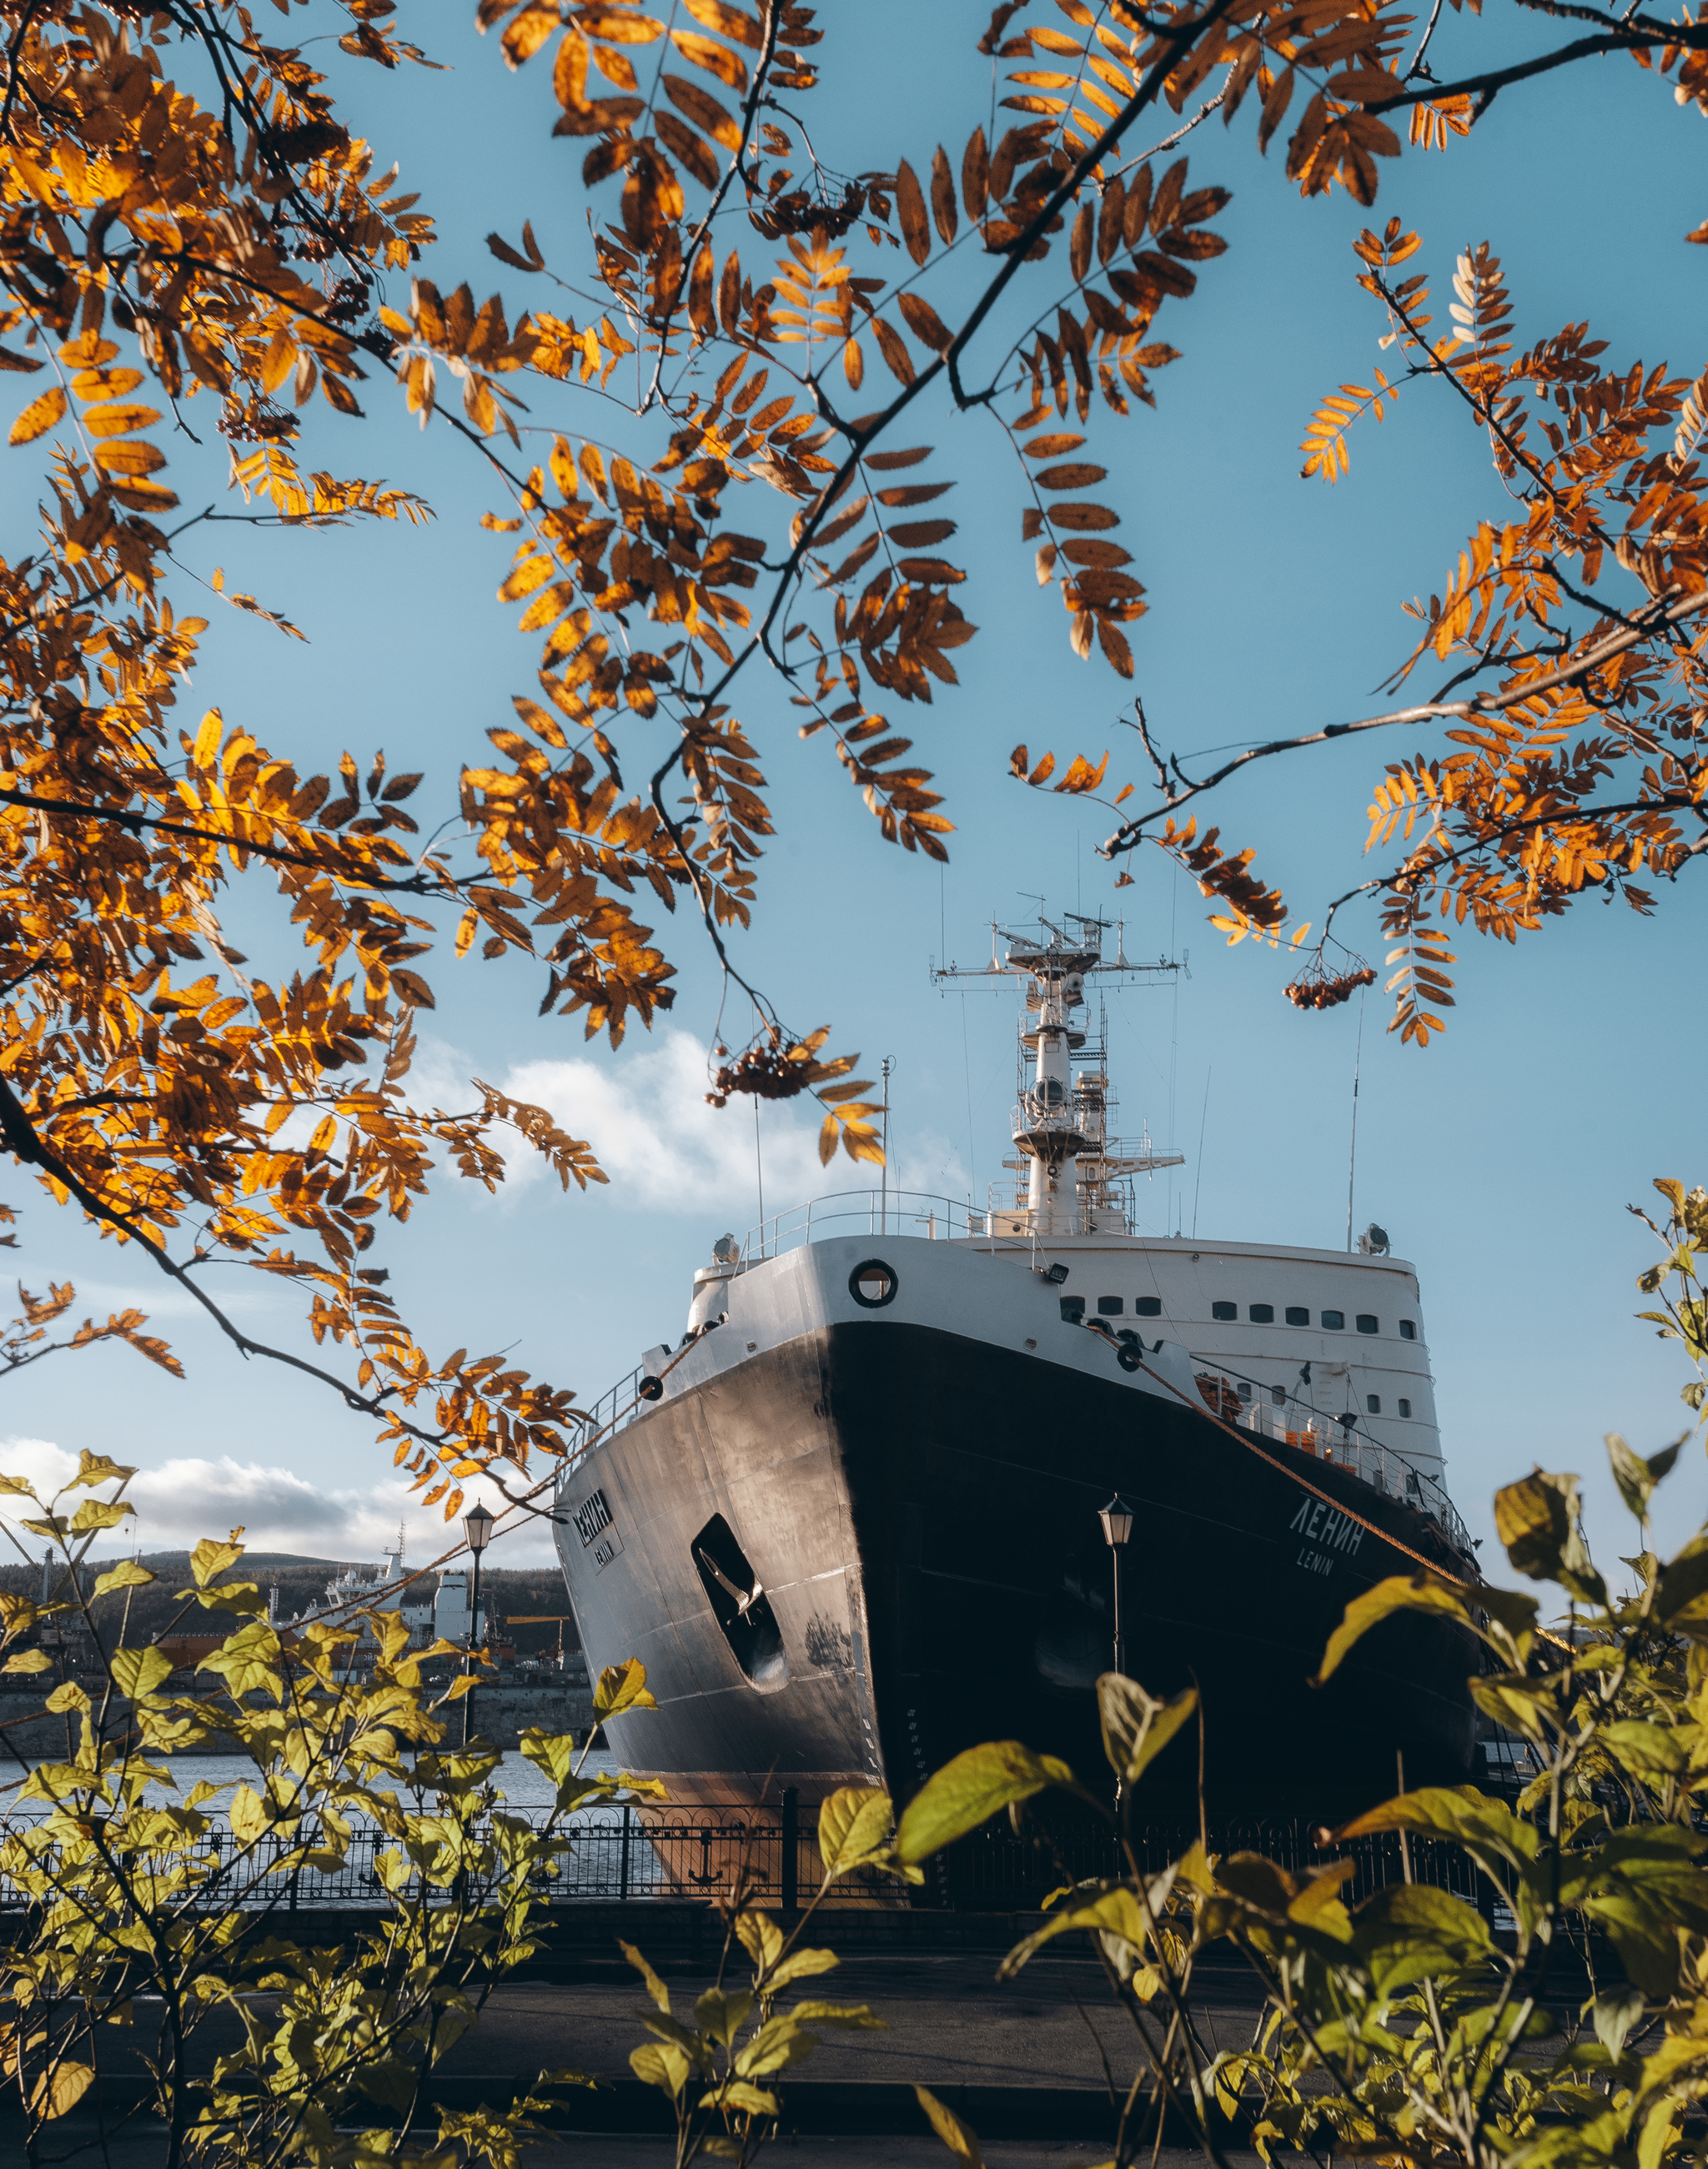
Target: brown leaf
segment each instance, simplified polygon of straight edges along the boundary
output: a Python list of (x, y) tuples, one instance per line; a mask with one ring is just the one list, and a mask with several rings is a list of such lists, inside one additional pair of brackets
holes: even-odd
[(1106, 477), (1108, 470), (1104, 467), (1086, 462), (1070, 462), (1041, 470), (1034, 478), (1038, 485), (1049, 490), (1077, 489), (1091, 487)]
[(941, 558), (908, 557), (899, 561), (898, 569), (905, 578), (921, 584), (950, 585), (963, 582), (966, 576), (963, 571)]
[(902, 337), (883, 318), (873, 317), (872, 327), (881, 353), (892, 374), (905, 386), (915, 382), (916, 372)]
[(1121, 546), (1102, 541), (1075, 539), (1061, 545), (1062, 555), (1072, 563), (1087, 567), (1114, 567), (1131, 562), (1131, 554)]
[(939, 235), (945, 246), (953, 243), (958, 230), (958, 214), (953, 183), (947, 155), (940, 144), (932, 156), (931, 202), (933, 218)]
[(983, 216), (988, 198), (990, 162), (984, 130), (979, 126), (969, 139), (963, 157), (961, 179), (963, 199), (969, 217), (976, 221)]
[(675, 152), (691, 174), (706, 188), (715, 190), (722, 176), (717, 159), (710, 147), (673, 115), (659, 111), (654, 115), (654, 125), (660, 138)]
[(1062, 432), (1052, 432), (1034, 438), (1023, 448), (1029, 458), (1054, 457), (1079, 447), (1086, 441), (1083, 435)]
[(1119, 524), (1118, 515), (1110, 509), (1094, 504), (1072, 501), (1054, 504), (1049, 509), (1048, 518), (1051, 525), (1077, 531), (1108, 529)]
[(904, 159), (898, 168), (896, 177), (896, 205), (905, 243), (915, 264), (922, 266), (930, 254), (931, 241), (924, 199), (916, 177), (909, 163)]
[(945, 351), (952, 343), (953, 336), (926, 301), (915, 292), (904, 291), (897, 296), (898, 306), (910, 328), (926, 344), (939, 353)]
[(651, 17), (606, 8), (587, 7), (578, 9), (575, 20), (585, 36), (616, 44), (644, 45), (655, 41), (662, 34), (664, 24)]
[(897, 546), (909, 550), (926, 548), (947, 540), (957, 530), (957, 522), (947, 520), (934, 520), (899, 524), (889, 530), (889, 538)]
[(944, 493), (954, 485), (951, 481), (939, 482), (899, 486), (876, 493), (878, 502), (889, 508), (901, 508), (930, 502)]
[(711, 139), (730, 151), (739, 150), (743, 138), (739, 125), (720, 103), (691, 82), (665, 72), (660, 77), (668, 98)]

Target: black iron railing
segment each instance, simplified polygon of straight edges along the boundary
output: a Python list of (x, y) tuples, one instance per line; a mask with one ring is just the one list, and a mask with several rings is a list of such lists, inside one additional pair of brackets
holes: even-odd
[[(538, 1897), (551, 1903), (711, 1899), (744, 1873), (754, 1902), (793, 1909), (814, 1895), (823, 1880), (814, 1809), (787, 1799), (778, 1809), (708, 1810), (622, 1807), (579, 1815), (563, 1827), (564, 1850), (534, 1880)], [(908, 1891), (893, 1879), (866, 1873), (836, 1887), (839, 1902), (980, 1911), (1033, 1911), (1063, 1884), (1118, 1874), (1122, 1868), (1112, 1836), (1091, 1830), (1017, 1836), (1003, 1823), (970, 1835), (928, 1866), (925, 1886)], [(395, 1843), (377, 1831), (358, 1830), (337, 1867), (286, 1868), (289, 1845), (277, 1832), (244, 1850), (226, 1834), (211, 1836), (197, 1853), (205, 1903), (223, 1907), (359, 1907), (387, 1902), (376, 1859)], [(1350, 1904), (1406, 1875), (1398, 1837), (1386, 1834), (1320, 1851), (1305, 1824), (1256, 1822), (1211, 1830), (1212, 1852), (1256, 1852), (1297, 1873), (1339, 1855), (1355, 1863), (1342, 1895)], [(1445, 1846), (1412, 1840), (1410, 1875), (1486, 1907), (1490, 1896), (1466, 1857)], [(1187, 1827), (1150, 1824), (1135, 1832), (1135, 1849), (1145, 1873), (1154, 1873), (1185, 1852), (1197, 1832)], [(0, 1905), (19, 1905), (24, 1894), (0, 1878)], [(428, 1879), (430, 1900), (449, 1901), (450, 1882)]]

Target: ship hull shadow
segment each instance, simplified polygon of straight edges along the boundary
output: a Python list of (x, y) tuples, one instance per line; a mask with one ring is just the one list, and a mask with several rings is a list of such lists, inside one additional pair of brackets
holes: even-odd
[[(1348, 1601), (1385, 1576), (1433, 1564), (1463, 1578), (1468, 1567), (1431, 1521), (1344, 1470), (1275, 1441), (1246, 1441), (1172, 1399), (1076, 1372), (1065, 1424), (1060, 1368), (1035, 1356), (923, 1325), (878, 1319), (820, 1325), (651, 1406), (584, 1459), (560, 1492), (559, 1553), (591, 1669), (638, 1655), (659, 1707), (611, 1721), (607, 1734), (627, 1767), (658, 1776), (683, 1804), (759, 1805), (792, 1785), (810, 1804), (842, 1783), (885, 1785), (901, 1803), (953, 1755), (985, 1739), (1015, 1739), (1065, 1758), (1091, 1786), (1107, 1783), (1093, 1683), (1113, 1664), (1112, 1564), (1096, 1511), (1118, 1491), (1135, 1517), (1120, 1564), (1126, 1671), (1156, 1694), (1200, 1688), (1204, 1785), (1212, 1820), (1293, 1814), (1330, 1821), (1407, 1784), (1465, 1782), (1471, 1765), (1476, 1643), (1465, 1628), (1439, 1617), (1401, 1614), (1371, 1631), (1322, 1689), (1309, 1684)], [(1198, 1736), (1190, 1727), (1145, 1775), (1146, 1804), (1158, 1816), (1196, 1810)]]

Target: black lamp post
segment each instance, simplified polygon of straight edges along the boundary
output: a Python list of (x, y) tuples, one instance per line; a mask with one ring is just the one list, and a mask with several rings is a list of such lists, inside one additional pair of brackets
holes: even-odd
[[(464, 1537), (473, 1560), (465, 1657), (465, 1674), (471, 1671), (474, 1637), (478, 1612), (482, 1558), (496, 1517), (478, 1501), (463, 1517)], [(462, 1737), (466, 1746), (469, 1737), (471, 1691), (463, 1697)]]
[(1113, 1575), (1113, 1668), (1117, 1674), (1124, 1676), (1124, 1649), (1120, 1613), (1120, 1553), (1129, 1538), (1134, 1516), (1126, 1502), (1117, 1495), (1098, 1512), (1107, 1543), (1111, 1550)]

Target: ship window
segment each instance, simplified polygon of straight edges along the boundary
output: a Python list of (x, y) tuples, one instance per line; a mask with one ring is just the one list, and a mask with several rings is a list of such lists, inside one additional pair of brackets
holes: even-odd
[(1398, 1402), (1398, 1412), (1402, 1418), (1409, 1419), (1412, 1415), (1412, 1407), (1409, 1399), (1401, 1398)]
[(1373, 1335), (1379, 1332), (1379, 1319), (1373, 1314), (1358, 1314), (1355, 1319), (1356, 1330), (1362, 1335)]
[(1161, 1298), (1154, 1296), (1140, 1296), (1134, 1300), (1134, 1314), (1142, 1317), (1156, 1317), (1161, 1315), (1162, 1307)]
[(1321, 1314), (1321, 1323), (1323, 1329), (1329, 1330), (1342, 1330), (1344, 1326), (1344, 1314), (1339, 1310), (1325, 1310)]
[(1241, 1401), (1244, 1404), (1250, 1404), (1253, 1399), (1253, 1388), (1249, 1381), (1240, 1381), (1238, 1386), (1238, 1392)]
[(1233, 1320), (1237, 1318), (1237, 1305), (1231, 1302), (1218, 1301), (1212, 1303), (1212, 1315), (1214, 1319), (1225, 1321)]
[(1124, 1308), (1124, 1299), (1118, 1296), (1102, 1296), (1097, 1298), (1097, 1311), (1100, 1315), (1118, 1315), (1122, 1314)]
[(1254, 1303), (1248, 1307), (1248, 1318), (1251, 1323), (1270, 1324), (1274, 1321), (1274, 1309), (1273, 1305), (1266, 1303)]
[(1381, 1411), (1380, 1395), (1372, 1393), (1366, 1395), (1367, 1412), (1372, 1415), (1380, 1415)]
[(762, 1692), (777, 1692), (788, 1682), (788, 1662), (776, 1616), (755, 1572), (724, 1516), (715, 1515), (691, 1541), (691, 1555), (711, 1608), (737, 1665), (750, 1684)]
[(1287, 1390), (1284, 1385), (1273, 1385), (1270, 1389), (1270, 1397), (1272, 1404), (1276, 1406), (1284, 1406), (1287, 1399)]
[(1308, 1308), (1297, 1306), (1288, 1306), (1285, 1311), (1285, 1321), (1290, 1326), (1308, 1326), (1310, 1323), (1310, 1313)]
[(1061, 1317), (1065, 1321), (1077, 1323), (1083, 1319), (1086, 1301), (1083, 1296), (1061, 1296), (1059, 1302)]
[(1401, 1319), (1399, 1323), (1399, 1331), (1401, 1338), (1409, 1340), (1413, 1340), (1416, 1337), (1416, 1329), (1415, 1323), (1409, 1319)]

